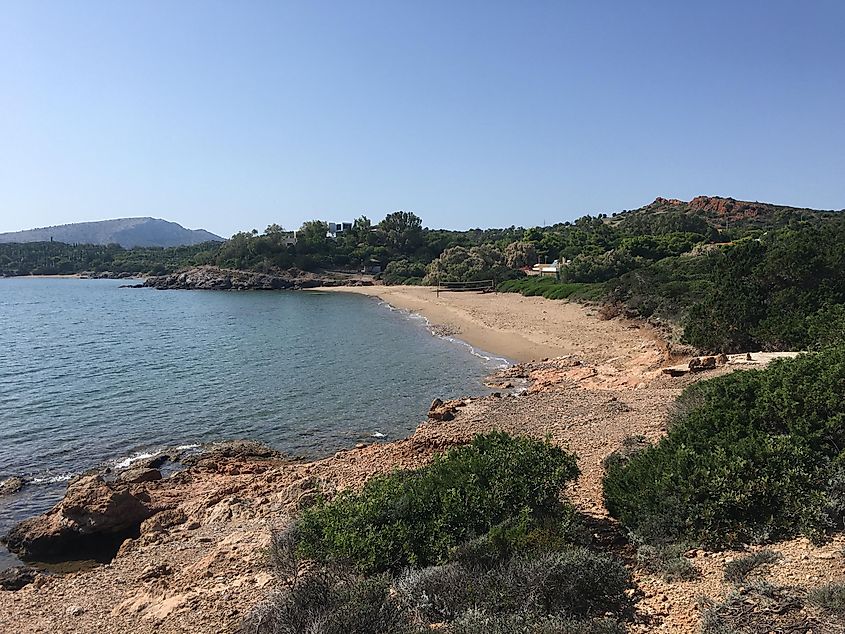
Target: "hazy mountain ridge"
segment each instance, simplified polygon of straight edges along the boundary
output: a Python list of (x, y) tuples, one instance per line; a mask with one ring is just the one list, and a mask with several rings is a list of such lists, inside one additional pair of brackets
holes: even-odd
[(0, 233), (0, 243), (19, 243), (52, 241), (74, 244), (93, 244), (97, 245), (118, 244), (125, 248), (138, 247), (169, 247), (193, 245), (211, 241), (222, 242), (224, 239), (203, 229), (186, 229), (177, 223), (149, 217), (141, 217), (77, 223), (12, 232)]

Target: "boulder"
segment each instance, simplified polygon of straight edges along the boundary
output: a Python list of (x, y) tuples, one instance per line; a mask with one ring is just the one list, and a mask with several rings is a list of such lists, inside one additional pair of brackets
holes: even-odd
[(207, 445), (200, 453), (187, 456), (181, 459), (181, 463), (187, 466), (198, 465), (205, 465), (234, 459), (247, 460), (264, 459), (262, 460), (277, 459), (282, 456), (278, 451), (258, 442), (247, 440), (234, 440)]
[(38, 572), (32, 568), (19, 566), (11, 568), (6, 570), (0, 571), (0, 589), (8, 591), (16, 591), (34, 582)]
[(0, 497), (16, 493), (22, 489), (26, 482), (21, 477), (14, 476), (0, 482)]
[(135, 468), (131, 468), (124, 471), (118, 476), (120, 480), (127, 483), (140, 483), (154, 481), (162, 479), (162, 475), (159, 469), (142, 467)]
[(10, 551), (27, 560), (53, 560), (57, 561), (79, 559), (86, 552), (99, 550), (114, 542), (118, 545), (128, 534), (137, 532), (141, 523), (153, 514), (148, 497), (142, 493), (134, 494), (128, 484), (120, 482), (106, 482), (99, 474), (81, 476), (70, 483), (63, 500), (47, 513), (23, 521), (16, 525), (3, 540)]
[(447, 422), (453, 420), (457, 412), (457, 408), (462, 407), (466, 404), (464, 400), (452, 400), (444, 402), (437, 397), (432, 403), (428, 412), (428, 419)]

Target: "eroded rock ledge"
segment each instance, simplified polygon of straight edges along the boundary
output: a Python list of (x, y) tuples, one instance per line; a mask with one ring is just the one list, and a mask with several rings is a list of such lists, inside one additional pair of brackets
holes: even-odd
[(21, 521), (2, 539), (9, 549), (27, 562), (58, 562), (88, 559), (106, 561), (112, 558), (127, 539), (137, 538), (146, 529), (159, 524), (180, 523), (188, 520), (184, 512), (177, 512), (187, 484), (202, 472), (222, 471), (230, 474), (245, 470), (253, 472), (260, 467), (261, 461), (279, 459), (278, 452), (252, 441), (233, 441), (209, 446), (201, 454), (183, 460), (188, 467), (164, 482), (158, 470), (149, 466), (132, 467), (114, 477), (101, 473), (87, 473), (70, 482), (63, 500), (47, 513)]

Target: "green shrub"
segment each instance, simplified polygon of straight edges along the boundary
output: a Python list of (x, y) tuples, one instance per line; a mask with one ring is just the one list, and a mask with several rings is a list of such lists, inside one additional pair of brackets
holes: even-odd
[(845, 616), (845, 583), (841, 582), (832, 582), (811, 590), (808, 592), (808, 599), (810, 603), (828, 612), (839, 615)]
[(626, 631), (623, 625), (609, 618), (594, 619), (587, 621), (580, 621), (557, 617), (538, 617), (522, 615), (492, 615), (480, 610), (475, 609), (467, 612), (454, 623), (445, 629), (446, 634), (622, 634)]
[(831, 498), (837, 487), (820, 488), (818, 482), (835, 482), (833, 470), (845, 442), (845, 346), (774, 363), (766, 370), (738, 372), (695, 384), (683, 393), (674, 425), (659, 443), (633, 456), (627, 463), (610, 464), (604, 480), (605, 503), (610, 513), (626, 526), (650, 541), (686, 541), (698, 543), (731, 544), (766, 541), (802, 532), (814, 538), (843, 519), (831, 514), (841, 512), (842, 505)]
[(600, 298), (604, 293), (602, 284), (570, 283), (561, 282), (553, 277), (535, 276), (530, 276), (501, 282), (496, 289), (500, 292), (515, 292), (527, 296), (540, 296), (550, 299), (571, 299), (587, 301), (594, 301)]
[(831, 623), (808, 618), (803, 591), (797, 588), (777, 587), (762, 583), (757, 583), (741, 587), (717, 604), (708, 600), (703, 600), (701, 634), (732, 634), (782, 632), (832, 632), (840, 629), (828, 629)]
[(340, 570), (324, 569), (302, 577), (293, 585), (277, 592), (252, 612), (242, 627), (243, 634), (301, 634), (305, 632), (324, 634), (421, 634), (426, 630), (412, 624), (407, 610), (392, 598), (389, 591), (391, 579), (386, 574), (366, 578), (358, 577)]
[(299, 551), (302, 556), (320, 561), (346, 561), (365, 573), (401, 569), (407, 566), (424, 566), (443, 562), (457, 545), (484, 534), (493, 527), (525, 513), (538, 517), (561, 509), (560, 494), (564, 485), (579, 475), (575, 457), (550, 443), (493, 432), (475, 437), (470, 445), (453, 449), (435, 458), (431, 464), (415, 471), (400, 471), (370, 479), (360, 493), (345, 492), (329, 503), (322, 503), (304, 511), (297, 524), (296, 531)]
[(776, 562), (780, 557), (780, 555), (770, 550), (763, 550), (727, 563), (724, 572), (724, 580), (735, 583), (745, 583), (751, 574), (757, 571), (764, 566)]
[[(684, 555), (688, 548), (683, 544), (659, 544), (637, 543), (637, 563), (645, 571), (651, 574), (659, 574), (668, 582), (694, 579), (699, 575), (698, 571)], [(634, 539), (635, 543), (639, 540)]]
[(581, 547), (570, 547), (563, 550), (527, 556), (515, 556), (486, 569), (470, 568), (456, 562), (407, 572), (397, 582), (396, 591), (401, 603), (407, 606), (419, 621), (426, 623), (453, 621), (475, 607), (481, 607), (489, 614), (520, 614), (585, 619), (603, 615), (608, 612), (621, 613), (628, 606), (625, 591), (630, 585), (629, 574), (619, 562)]

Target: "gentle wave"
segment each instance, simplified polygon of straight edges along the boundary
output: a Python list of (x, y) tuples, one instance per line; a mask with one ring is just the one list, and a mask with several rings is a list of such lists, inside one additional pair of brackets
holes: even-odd
[(459, 338), (449, 335), (444, 335), (438, 334), (435, 327), (427, 317), (419, 313), (405, 309), (399, 308), (392, 305), (381, 298), (378, 303), (393, 312), (397, 312), (404, 315), (409, 319), (423, 321), (428, 331), (434, 336), (459, 345), (465, 346), (472, 355), (489, 362), (493, 362), (497, 364), (497, 368), (506, 368), (514, 363), (505, 357), (499, 357), (478, 348)]

